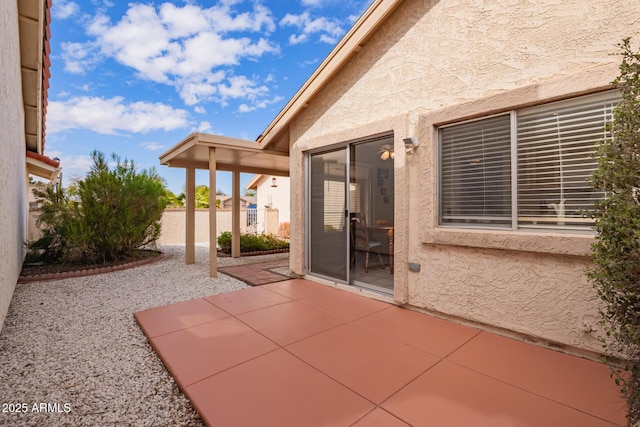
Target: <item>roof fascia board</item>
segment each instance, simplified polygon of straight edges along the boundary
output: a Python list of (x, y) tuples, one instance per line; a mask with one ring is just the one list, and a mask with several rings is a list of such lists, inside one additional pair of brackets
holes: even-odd
[(292, 120), (341, 68), (354, 53), (358, 51), (367, 39), (378, 27), (395, 9), (404, 0), (376, 0), (354, 24), (347, 34), (346, 34), (296, 93), (256, 140), (265, 147), (270, 145), (278, 135)]
[(247, 184), (245, 187), (247, 189), (257, 189), (258, 186), (260, 181), (263, 179), (264, 175), (260, 174), (258, 174), (252, 178)]
[[(216, 171), (233, 172), (235, 171), (243, 173), (258, 174), (280, 176), (289, 176), (289, 171), (276, 169), (253, 167), (244, 167), (226, 164), (216, 164)], [(166, 166), (178, 168), (191, 168), (203, 170), (209, 170), (209, 163), (200, 161), (174, 160), (165, 163)]]
[(27, 170), (30, 174), (52, 181), (56, 180), (62, 168), (53, 166), (41, 160), (30, 157), (26, 157)]
[(163, 165), (167, 164), (175, 157), (179, 155), (185, 151), (196, 145), (197, 141), (197, 133), (191, 133), (181, 141), (177, 144), (159, 156), (160, 163)]

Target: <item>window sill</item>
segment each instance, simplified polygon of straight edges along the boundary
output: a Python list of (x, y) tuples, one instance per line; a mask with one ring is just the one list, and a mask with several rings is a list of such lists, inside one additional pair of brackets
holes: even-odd
[(423, 232), (422, 240), (423, 244), (433, 244), (518, 251), (553, 254), (580, 256), (590, 256), (591, 248), (595, 235), (594, 233), (561, 233), (542, 230), (538, 232), (526, 231), (509, 231), (478, 229), (468, 229), (440, 227)]

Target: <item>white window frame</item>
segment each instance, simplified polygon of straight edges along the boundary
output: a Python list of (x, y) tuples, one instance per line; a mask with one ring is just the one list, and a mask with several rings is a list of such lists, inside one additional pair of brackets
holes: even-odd
[[(592, 225), (582, 224), (565, 224), (572, 220), (564, 221), (559, 220), (554, 224), (552, 220), (542, 224), (519, 224), (519, 205), (520, 201), (518, 185), (518, 113), (522, 114), (545, 110), (558, 111), (588, 102), (607, 104), (620, 102), (620, 95), (617, 89), (594, 94), (586, 95), (566, 100), (550, 102), (527, 108), (515, 109), (501, 113), (469, 120), (465, 120), (438, 127), (437, 132), (437, 145), (438, 177), (437, 182), (438, 190), (438, 207), (437, 211), (438, 227), (450, 228), (492, 229), (503, 230), (531, 230), (542, 229), (546, 231), (568, 231), (589, 232), (593, 230)], [(442, 179), (443, 167), (442, 130), (460, 125), (471, 123), (505, 115), (510, 114), (511, 160), (511, 224), (484, 224), (480, 222), (469, 223), (455, 222), (444, 222), (443, 213), (443, 194)], [(574, 223), (583, 222), (575, 219)], [(612, 114), (606, 117), (611, 120)]]

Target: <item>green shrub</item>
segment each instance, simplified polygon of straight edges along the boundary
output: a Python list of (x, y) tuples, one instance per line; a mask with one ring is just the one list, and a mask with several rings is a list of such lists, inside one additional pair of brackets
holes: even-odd
[(623, 359), (623, 366), (611, 365), (616, 378), (616, 382), (627, 399), (631, 424), (640, 421), (640, 200), (639, 196), (640, 184), (640, 54), (631, 51), (629, 38), (621, 44), (623, 59), (620, 69), (621, 73), (613, 83), (620, 89), (623, 99), (614, 112), (614, 120), (609, 128), (613, 134), (611, 140), (602, 142), (599, 151), (599, 165), (592, 178), (594, 186), (606, 192), (607, 197), (596, 205), (595, 215), (597, 236), (592, 248), (592, 255), (595, 266), (588, 274), (603, 304), (601, 312), (601, 323), (606, 333), (603, 343), (608, 352)]
[[(289, 249), (289, 243), (270, 234), (264, 234), (260, 235), (256, 234), (240, 233), (240, 249), (241, 253), (272, 250), (285, 249)], [(221, 252), (229, 254), (231, 253), (231, 244), (232, 236), (231, 232), (224, 232), (218, 237), (217, 241)]]
[(80, 223), (76, 200), (70, 196), (60, 183), (48, 185), (37, 183), (33, 193), (41, 203), (40, 214), (37, 221), (42, 233), (42, 237), (36, 241), (27, 243), (27, 253), (25, 259), (28, 262), (42, 261), (48, 263), (64, 262), (76, 257), (82, 253), (79, 235)]
[(39, 258), (51, 262), (102, 262), (128, 258), (136, 249), (156, 241), (160, 234), (160, 222), (166, 202), (164, 182), (154, 169), (137, 172), (133, 161), (122, 160), (114, 154), (113, 159), (116, 164), (114, 168), (110, 169), (103, 153), (94, 150), (91, 154), (93, 162), (90, 172), (71, 189), (65, 190), (59, 185), (38, 189), (36, 193), (42, 204), (42, 213), (38, 220), (43, 232), (43, 237), (37, 241), (29, 244), (29, 259)]

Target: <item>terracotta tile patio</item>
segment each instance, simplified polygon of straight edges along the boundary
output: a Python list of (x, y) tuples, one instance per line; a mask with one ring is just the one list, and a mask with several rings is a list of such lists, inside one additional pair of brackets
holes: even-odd
[(288, 279), (288, 277), (281, 275), (270, 270), (277, 267), (288, 267), (288, 259), (286, 260), (274, 261), (263, 263), (236, 265), (238, 266), (219, 267), (218, 271), (225, 274), (243, 281), (251, 286), (256, 286)]
[(506, 426), (580, 426), (625, 426), (624, 405), (604, 365), (438, 319), (309, 281), (296, 279), (141, 311), (135, 317), (151, 344), (207, 425), (239, 427), (244, 426), (334, 426), (383, 427), (405, 426)]

